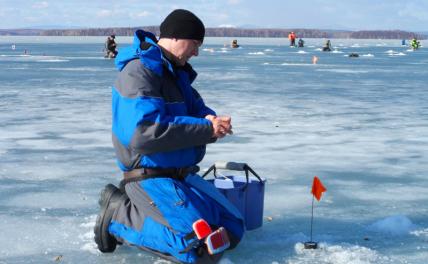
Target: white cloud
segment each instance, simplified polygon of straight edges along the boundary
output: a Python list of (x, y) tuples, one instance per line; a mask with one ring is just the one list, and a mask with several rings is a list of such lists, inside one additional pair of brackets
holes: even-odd
[(38, 9), (44, 9), (48, 7), (49, 7), (49, 3), (45, 1), (41, 1), (43, 2), (37, 2), (32, 5), (33, 8)]
[(113, 16), (111, 15), (113, 14), (112, 11), (104, 9), (103, 10), (99, 10), (96, 14), (97, 17), (102, 18)]
[(130, 17), (133, 18), (137, 18), (146, 17), (151, 15), (151, 13), (147, 11), (142, 11), (144, 12), (132, 13), (131, 12)]

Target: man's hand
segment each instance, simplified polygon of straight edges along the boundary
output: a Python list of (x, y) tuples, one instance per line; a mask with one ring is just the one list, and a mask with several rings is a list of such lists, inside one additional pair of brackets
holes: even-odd
[(222, 138), (228, 134), (233, 134), (232, 129), (231, 121), (231, 117), (225, 116), (221, 116), (207, 115), (205, 118), (211, 121), (213, 126), (214, 131), (213, 133), (213, 137), (218, 138)]

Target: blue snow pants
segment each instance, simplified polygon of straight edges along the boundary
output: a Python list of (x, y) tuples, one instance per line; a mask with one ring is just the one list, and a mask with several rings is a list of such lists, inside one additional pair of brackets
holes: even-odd
[(243, 217), (237, 209), (216, 189), (212, 183), (206, 181), (196, 174), (190, 174), (183, 180), (179, 180), (163, 177), (147, 179), (141, 181), (126, 183), (125, 189), (129, 199), (122, 204), (116, 209), (108, 231), (120, 241), (142, 248), (172, 260), (184, 263), (195, 263), (199, 257), (194, 248), (187, 252), (181, 252), (197, 238), (190, 239), (185, 236), (193, 231), (192, 226), (193, 222), (202, 218), (214, 227), (223, 227), (228, 231), (231, 241), (231, 248), (234, 248), (241, 239), (245, 230)]

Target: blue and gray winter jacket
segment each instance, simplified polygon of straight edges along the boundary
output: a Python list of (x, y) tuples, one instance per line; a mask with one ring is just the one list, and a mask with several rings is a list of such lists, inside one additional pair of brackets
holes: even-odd
[(203, 117), (209, 114), (215, 115), (214, 111), (207, 107), (198, 93), (191, 85), (197, 74), (188, 63), (182, 67), (175, 66), (164, 57), (154, 35), (148, 32), (140, 30), (135, 32), (133, 46), (119, 50), (115, 63), (120, 72), (112, 90), (112, 135), (119, 166), (122, 170), (127, 171), (137, 168), (181, 168), (194, 165), (201, 161), (205, 153), (205, 145), (214, 141), (212, 123)]

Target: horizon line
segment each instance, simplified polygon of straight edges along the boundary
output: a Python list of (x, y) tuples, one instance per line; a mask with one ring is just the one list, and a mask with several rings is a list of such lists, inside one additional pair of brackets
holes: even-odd
[[(424, 33), (428, 33), (428, 31), (409, 30), (399, 29), (343, 29), (321, 28), (291, 27), (287, 28), (277, 27), (223, 27), (220, 26), (216, 27), (206, 27), (206, 29), (229, 29), (252, 30), (312, 30), (335, 31), (353, 32), (360, 31), (400, 31), (412, 33), (418, 33), (416, 32)], [(89, 27), (81, 26), (83, 27), (77, 26), (66, 27), (58, 26), (57, 28), (53, 27), (51, 28), (49, 27), (43, 28), (44, 26), (21, 27), (17, 28), (0, 28), (0, 30), (37, 30), (41, 31), (46, 30), (70, 30), (93, 29), (108, 29), (131, 28), (136, 28), (155, 27), (159, 27), (159, 25), (152, 25), (148, 26), (125, 26), (103, 27)]]

